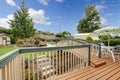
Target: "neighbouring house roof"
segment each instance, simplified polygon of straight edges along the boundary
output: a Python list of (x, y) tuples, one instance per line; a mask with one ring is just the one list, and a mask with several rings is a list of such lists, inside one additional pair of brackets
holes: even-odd
[(11, 35), (1, 32), (0, 31), (0, 36), (9, 36)]
[(80, 34), (75, 34), (75, 36), (86, 35), (88, 36), (89, 35), (93, 33), (78, 33)]
[(49, 40), (57, 38), (54, 36), (56, 35), (48, 35), (40, 34), (40, 37), (43, 38), (48, 39)]
[(93, 38), (95, 40), (99, 40), (99, 37), (96, 35), (92, 33), (78, 33), (80, 34), (76, 34), (75, 33), (74, 38), (85, 39), (86, 39), (87, 36), (89, 36)]
[(5, 33), (1, 32), (0, 31), (0, 35), (5, 35)]
[(4, 34), (6, 33), (0, 32), (0, 34)]

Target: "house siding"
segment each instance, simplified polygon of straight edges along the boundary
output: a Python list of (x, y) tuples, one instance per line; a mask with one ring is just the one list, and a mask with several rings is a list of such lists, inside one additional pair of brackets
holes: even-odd
[(2, 45), (2, 37), (0, 35), (0, 45)]
[(3, 37), (6, 37), (7, 41), (6, 39), (6, 45), (10, 45), (10, 37), (5, 35), (0, 35), (0, 46), (5, 46), (3, 43)]

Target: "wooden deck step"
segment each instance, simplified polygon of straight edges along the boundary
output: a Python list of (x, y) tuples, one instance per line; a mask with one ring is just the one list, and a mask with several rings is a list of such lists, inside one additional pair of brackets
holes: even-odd
[(91, 60), (91, 66), (95, 67), (96, 68), (106, 64), (106, 61), (102, 59), (100, 59), (96, 57), (92, 57)]
[(93, 58), (92, 56), (91, 61), (96, 60), (100, 59), (97, 57)]

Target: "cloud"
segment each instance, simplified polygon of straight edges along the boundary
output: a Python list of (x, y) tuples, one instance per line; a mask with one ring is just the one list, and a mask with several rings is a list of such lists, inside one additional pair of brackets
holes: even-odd
[(56, 0), (57, 2), (61, 2), (61, 3), (65, 0)]
[(12, 0), (6, 0), (7, 4), (11, 5), (12, 6), (17, 6), (15, 2)]
[[(48, 6), (48, 2), (52, 1), (50, 0), (39, 0), (40, 4), (45, 5), (43, 6)], [(54, 0), (61, 3), (65, 1), (63, 0)]]
[(39, 0), (40, 4), (47, 6), (48, 6), (48, 4), (49, 0)]
[(104, 4), (107, 2), (105, 0), (100, 0), (102, 1), (99, 3)]
[(7, 24), (8, 20), (7, 18), (0, 18), (0, 27), (9, 28), (9, 24), (8, 23)]
[(100, 21), (101, 23), (100, 27), (105, 27), (107, 24), (107, 19), (104, 17), (100, 17)]
[(106, 7), (107, 6), (101, 5), (96, 5), (96, 8), (98, 11), (103, 13), (103, 12)]
[(0, 18), (0, 27), (9, 28), (10, 28), (8, 22), (8, 21), (13, 19), (13, 15), (11, 14), (12, 15), (8, 15), (7, 18)]
[(106, 18), (102, 17), (100, 17), (101, 23), (102, 25), (107, 23)]
[[(33, 18), (33, 22), (39, 24), (47, 26), (52, 24), (51, 23), (49, 20), (49, 17), (46, 17), (45, 14), (44, 10), (38, 10), (38, 11), (31, 8), (30, 7), (29, 12), (30, 16)], [(8, 20), (13, 20), (14, 18), (13, 19), (13, 14), (9, 15), (5, 18), (0, 18), (0, 27), (9, 28), (10, 28), (8, 22), (10, 21)]]
[(29, 12), (30, 15), (33, 19), (34, 23), (45, 25), (47, 26), (51, 24), (50, 20), (49, 22), (49, 17), (46, 17), (45, 14), (44, 10), (38, 10), (38, 11), (31, 8), (30, 7)]
[(13, 20), (14, 15), (12, 14), (10, 15), (9, 16), (8, 14), (7, 19), (12, 20)]

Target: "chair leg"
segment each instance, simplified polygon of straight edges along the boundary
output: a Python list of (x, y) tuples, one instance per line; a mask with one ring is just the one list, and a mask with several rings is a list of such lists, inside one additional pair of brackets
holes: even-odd
[(97, 52), (96, 56), (98, 56), (98, 53), (100, 52)]
[(113, 52), (111, 50), (110, 53), (111, 53), (114, 63), (115, 61), (115, 57)]

